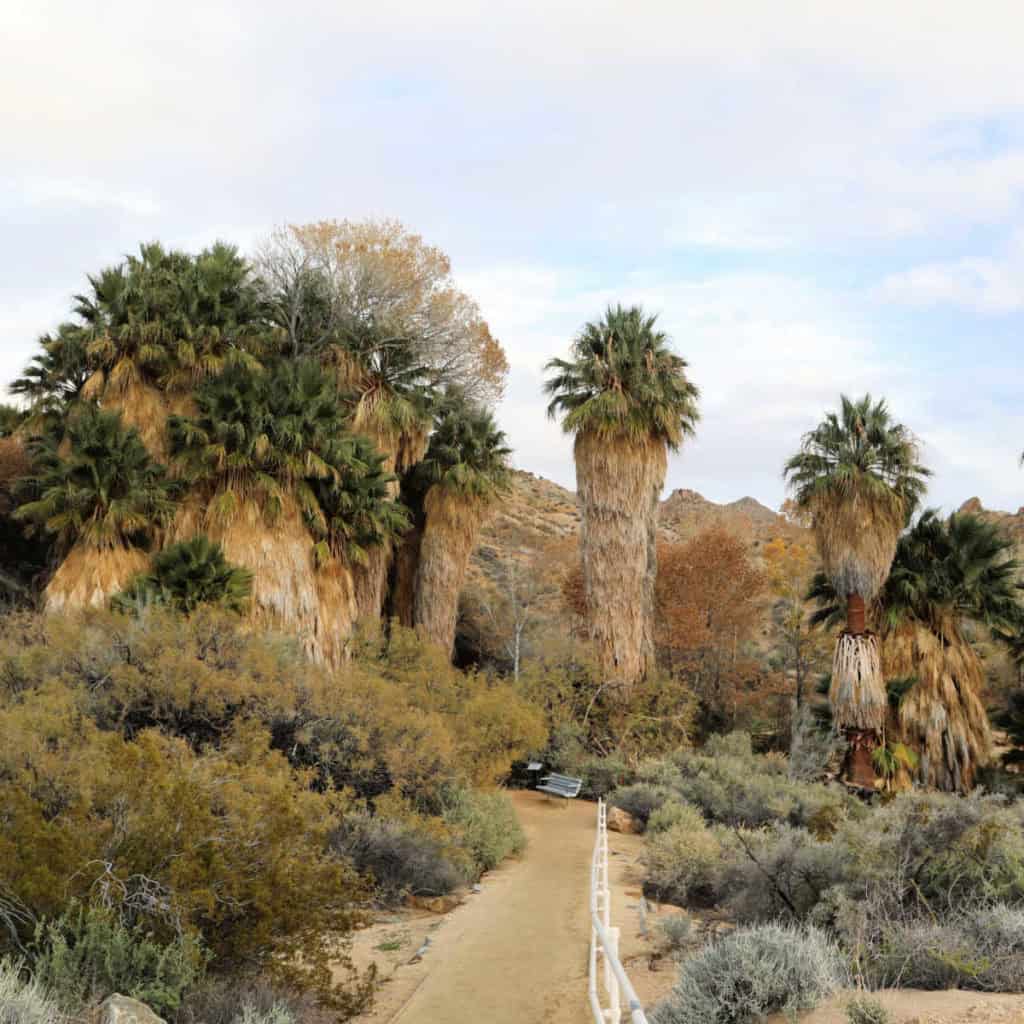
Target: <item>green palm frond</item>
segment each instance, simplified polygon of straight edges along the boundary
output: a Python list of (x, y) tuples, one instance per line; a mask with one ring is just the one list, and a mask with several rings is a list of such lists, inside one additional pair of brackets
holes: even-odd
[(221, 547), (201, 534), (186, 541), (174, 544), (155, 555), (150, 572), (137, 577), (110, 602), (115, 611), (132, 612), (152, 604), (170, 607), (184, 614), (190, 614), (203, 604), (212, 604), (236, 612), (244, 611), (251, 594), (253, 574), (228, 562)]
[(800, 450), (786, 462), (784, 474), (798, 504), (804, 508), (812, 508), (819, 499), (862, 500), (883, 504), (897, 503), (907, 522), (923, 498), (931, 471), (919, 463), (919, 443), (903, 424), (895, 423), (884, 400), (874, 401), (869, 394), (855, 401), (843, 395), (839, 413), (828, 413), (822, 423), (803, 438)]
[(589, 432), (606, 439), (624, 438), (634, 443), (658, 439), (675, 451), (685, 437), (693, 435), (699, 416), (697, 405), (699, 390), (686, 376), (687, 362), (670, 350), (668, 336), (656, 327), (656, 316), (646, 316), (639, 307), (624, 308), (620, 305), (608, 308), (602, 320), (585, 325), (573, 342), (570, 360), (554, 359), (547, 364), (548, 377), (543, 388), (551, 398), (547, 413), (553, 418), (562, 413), (564, 430), (571, 433)]
[(68, 455), (62, 455), (58, 441), (54, 436), (37, 439), (31, 446), (35, 467), (24, 489), (32, 496), (21, 503), (14, 514), (33, 530), (41, 530), (54, 535), (59, 546), (66, 550), (79, 540), (95, 548), (147, 544), (156, 530), (169, 522), (175, 507), (172, 485), (163, 466), (153, 461), (135, 430), (124, 428), (119, 415), (86, 406), (67, 423)]

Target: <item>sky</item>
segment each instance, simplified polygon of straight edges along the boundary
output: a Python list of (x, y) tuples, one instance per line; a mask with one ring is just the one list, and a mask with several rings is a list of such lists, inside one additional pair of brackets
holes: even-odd
[(881, 395), (921, 440), (933, 477), (929, 502), (950, 509), (977, 495), (987, 507), (1015, 510), (1024, 503), (1024, 346), (1024, 77), (1019, 68), (1024, 9), (1017, 0), (885, 0), (715, 0), (516, 3), (300, 0), (290, 4), (131, 0), (6, 0), (0, 42), (0, 384), (15, 378), (41, 335), (65, 317), (85, 277), (151, 239), (194, 250), (221, 237), (250, 250), (274, 225), (334, 218), (395, 217), (449, 254), (458, 283), (476, 298), (512, 364), (507, 393), (498, 413), (520, 467), (573, 487), (572, 443), (545, 414), (542, 367), (611, 302), (641, 303), (667, 331), (702, 393), (698, 436), (670, 461), (667, 488), (689, 487), (718, 502), (750, 495), (773, 507), (784, 499), (781, 464), (841, 393)]

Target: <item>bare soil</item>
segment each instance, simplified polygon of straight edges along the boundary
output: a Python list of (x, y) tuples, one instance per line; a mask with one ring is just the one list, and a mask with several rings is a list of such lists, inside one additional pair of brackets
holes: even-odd
[[(376, 963), (383, 982), (373, 1010), (359, 1019), (366, 1024), (593, 1024), (586, 998), (587, 978), (589, 871), (596, 824), (596, 806), (582, 801), (550, 802), (537, 792), (517, 791), (510, 794), (529, 841), (526, 853), (483, 878), (480, 892), (468, 896), (465, 903), (443, 916), (412, 909), (386, 915), (356, 936), (352, 955), (359, 966)], [(613, 923), (620, 928), (620, 956), (643, 1004), (650, 1008), (671, 989), (676, 973), (676, 962), (660, 953), (658, 921), (680, 910), (648, 903), (641, 911), (641, 836), (609, 834), (611, 880), (614, 888)], [(1024, 997), (959, 992), (925, 993), (904, 990), (877, 994), (898, 1024), (1024, 1024)], [(849, 996), (842, 996), (800, 1018), (802, 1024), (846, 1024), (844, 1008)], [(429, 943), (419, 962), (410, 962), (429, 938)], [(790, 1024), (779, 1017), (770, 1024)]]

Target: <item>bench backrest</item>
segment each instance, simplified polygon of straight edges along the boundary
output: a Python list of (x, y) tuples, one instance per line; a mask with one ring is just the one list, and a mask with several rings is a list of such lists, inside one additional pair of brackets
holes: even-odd
[(575, 796), (580, 790), (582, 783), (581, 779), (554, 773), (542, 779), (542, 784), (554, 789), (566, 792), (569, 795)]

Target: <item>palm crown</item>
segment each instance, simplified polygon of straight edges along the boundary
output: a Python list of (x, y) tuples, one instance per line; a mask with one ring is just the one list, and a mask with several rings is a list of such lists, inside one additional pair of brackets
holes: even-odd
[(120, 391), (139, 380), (174, 389), (219, 372), (232, 362), (253, 362), (251, 350), (263, 328), (258, 292), (249, 267), (233, 247), (218, 243), (194, 257), (153, 243), (141, 246), (139, 254), (89, 277), (90, 292), (76, 296), (75, 312), (84, 326), (88, 356), (97, 372), (89, 387), (95, 391), (106, 384)]
[(237, 366), (206, 382), (195, 392), (196, 416), (190, 417), (172, 416), (168, 426), (176, 466), (188, 482), (206, 486), (213, 497), (212, 513), (229, 520), (240, 501), (254, 497), (272, 519), (280, 510), (287, 494), (296, 498), (305, 516), (326, 530), (326, 523), (311, 481), (338, 479), (350, 455), (351, 441), (346, 439), (338, 394), (333, 382), (314, 361), (280, 362), (271, 374)]
[(573, 342), (571, 360), (552, 359), (545, 368), (552, 372), (544, 386), (551, 399), (548, 415), (564, 414), (563, 428), (570, 433), (591, 432), (606, 439), (624, 438), (633, 443), (659, 439), (675, 451), (685, 437), (693, 434), (699, 415), (697, 404), (699, 389), (686, 378), (687, 362), (670, 350), (668, 336), (656, 327), (656, 316), (645, 316), (641, 308), (618, 306), (608, 308), (602, 320), (585, 325)]
[(29, 482), (34, 498), (21, 504), (15, 516), (55, 536), (60, 547), (67, 549), (80, 540), (95, 548), (147, 544), (156, 529), (168, 523), (175, 506), (165, 468), (153, 460), (135, 430), (124, 427), (118, 414), (86, 406), (69, 421), (67, 432), (70, 451), (67, 456), (60, 455), (56, 438), (39, 439), (33, 446), (36, 468)]
[(497, 426), (489, 411), (466, 400), (458, 392), (452, 392), (441, 405), (435, 418), (435, 425), (426, 456), (418, 468), (417, 475), (426, 486), (437, 485), (455, 494), (487, 501), (496, 496), (505, 485), (508, 475), (508, 460), (511, 450), (505, 443), (505, 435)]
[(785, 475), (799, 506), (814, 513), (820, 501), (838, 498), (845, 501), (862, 501), (898, 507), (905, 523), (922, 500), (930, 471), (918, 462), (919, 448), (916, 440), (906, 427), (893, 421), (885, 400), (873, 401), (869, 394), (856, 401), (843, 395), (839, 414), (829, 412), (820, 425), (804, 436), (800, 450), (785, 464)]

